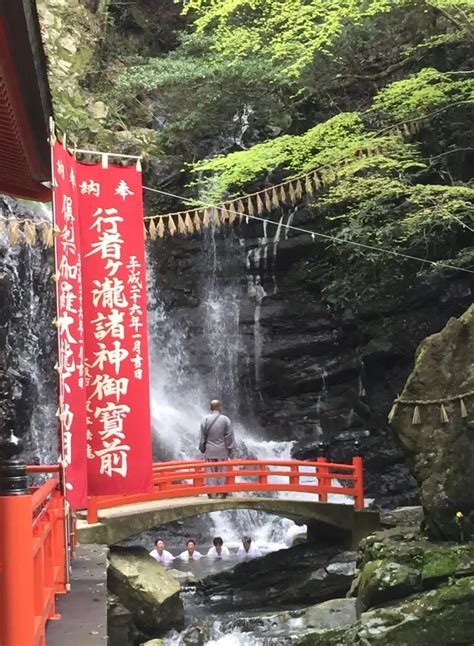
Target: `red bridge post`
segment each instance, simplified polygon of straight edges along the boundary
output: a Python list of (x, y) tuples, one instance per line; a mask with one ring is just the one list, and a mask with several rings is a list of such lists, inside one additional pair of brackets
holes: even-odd
[(329, 469), (327, 465), (329, 461), (324, 457), (319, 456), (317, 459), (318, 466), (317, 467), (317, 474), (319, 493), (319, 502), (328, 502), (328, 497), (327, 488), (330, 483), (330, 479), (328, 479)]
[(362, 510), (364, 509), (364, 488), (363, 465), (363, 459), (359, 456), (354, 457), (352, 462), (354, 467), (354, 471), (355, 481), (354, 483), (355, 495), (354, 503), (355, 509)]
[(35, 583), (33, 553), (32, 507), (32, 495), (0, 496), (0, 525), (1, 529), (0, 542), (0, 645), (5, 646), (32, 646), (35, 642)]
[(27, 479), (26, 465), (20, 457), (24, 446), (11, 430), (10, 437), (0, 443), (1, 458), (0, 463), (0, 645), (5, 646), (29, 646), (34, 644), (35, 591), (34, 580), (33, 543), (32, 510), (32, 497), (29, 493)]

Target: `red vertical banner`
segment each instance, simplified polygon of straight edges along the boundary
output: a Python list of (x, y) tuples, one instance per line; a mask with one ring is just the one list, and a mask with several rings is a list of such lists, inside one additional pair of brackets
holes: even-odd
[(141, 172), (134, 167), (122, 167), (105, 164), (79, 164), (77, 182), (80, 205), (80, 231), (81, 235), (87, 405), (87, 451), (89, 495), (126, 494), (144, 492), (152, 488), (152, 467), (147, 330), (146, 289)]
[(84, 351), (80, 239), (77, 182), (77, 161), (56, 141), (52, 150), (54, 186), (53, 197), (55, 224), (59, 231), (55, 238), (55, 254), (57, 294), (57, 313), (56, 324), (58, 331), (59, 416), (61, 432), (61, 456), (65, 463), (66, 489), (67, 498), (74, 509), (87, 507), (87, 454), (86, 431), (86, 396), (84, 374)]

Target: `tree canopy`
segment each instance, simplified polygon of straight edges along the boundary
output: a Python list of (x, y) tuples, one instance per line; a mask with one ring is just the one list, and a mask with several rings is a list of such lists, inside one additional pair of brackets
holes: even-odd
[[(101, 45), (101, 71), (89, 69), (81, 81), (81, 91), (107, 105), (107, 113), (90, 133), (90, 139), (145, 150), (155, 185), (161, 181), (174, 192), (210, 201), (226, 200), (317, 168), (327, 175), (323, 187), (305, 207), (306, 221), (316, 230), (341, 238), (468, 267), (473, 267), (472, 237), (474, 196), (474, 3), (470, 0), (196, 0), (171, 3), (136, 0), (132, 3), (110, 3), (107, 37)], [(318, 248), (324, 281), (319, 270), (313, 281), (329, 303), (342, 303), (372, 289), (374, 298), (386, 282), (405, 284), (415, 269), (408, 259), (390, 258), (335, 242)], [(154, 212), (178, 209), (182, 205), (168, 198), (156, 198), (147, 204)], [(423, 279), (428, 280), (432, 265), (423, 266)]]

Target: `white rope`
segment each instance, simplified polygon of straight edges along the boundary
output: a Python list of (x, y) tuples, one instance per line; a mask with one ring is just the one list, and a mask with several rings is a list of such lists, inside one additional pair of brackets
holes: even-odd
[[(197, 208), (201, 208), (199, 204), (203, 207), (212, 208), (234, 214), (238, 216), (274, 225), (276, 227), (280, 226), (292, 230), (310, 235), (314, 241), (315, 237), (338, 243), (351, 245), (360, 248), (416, 261), (425, 264), (429, 264), (436, 267), (442, 267), (471, 274), (474, 274), (473, 270), (463, 268), (440, 261), (434, 261), (392, 250), (378, 247), (350, 240), (343, 239), (292, 225), (283, 223), (278, 223), (268, 219), (253, 215), (236, 211), (232, 209), (216, 205), (209, 206), (200, 201)], [(196, 207), (195, 200), (157, 189), (151, 187), (143, 186), (143, 189), (163, 195), (175, 198), (181, 201), (191, 203)], [(151, 216), (149, 219), (159, 218), (161, 216)]]

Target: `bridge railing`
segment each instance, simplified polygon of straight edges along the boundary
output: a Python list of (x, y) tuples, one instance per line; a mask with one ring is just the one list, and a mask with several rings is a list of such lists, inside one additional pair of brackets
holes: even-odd
[(29, 495), (0, 496), (0, 645), (5, 646), (45, 646), (46, 622), (51, 619), (59, 619), (55, 606), (55, 595), (67, 592), (69, 588), (68, 556), (68, 535), (64, 500), (59, 488), (59, 466), (37, 467), (26, 468), (31, 473), (55, 473), (38, 487), (31, 487)]
[(87, 519), (90, 524), (98, 522), (98, 511), (129, 504), (200, 495), (214, 495), (241, 492), (296, 492), (316, 494), (320, 502), (327, 502), (330, 494), (353, 497), (355, 509), (364, 509), (364, 494), (362, 457), (354, 457), (352, 464), (332, 463), (321, 457), (316, 461), (278, 460), (250, 460), (244, 459), (209, 462), (202, 460), (192, 460), (157, 463), (153, 464), (153, 491), (143, 494), (89, 497)]

